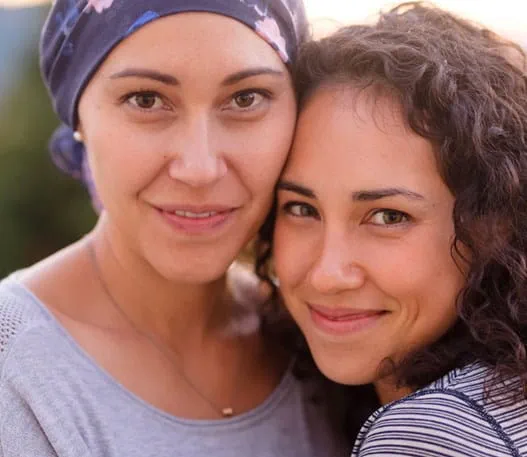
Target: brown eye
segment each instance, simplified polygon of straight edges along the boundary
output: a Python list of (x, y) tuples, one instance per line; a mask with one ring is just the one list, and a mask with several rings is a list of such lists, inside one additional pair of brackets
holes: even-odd
[(402, 213), (395, 211), (387, 211), (383, 212), (383, 222), (386, 224), (393, 224), (402, 222), (404, 220), (404, 216)]
[(241, 112), (257, 110), (258, 108), (266, 106), (265, 103), (270, 97), (268, 95), (259, 92), (255, 90), (247, 90), (233, 95), (230, 99), (228, 105), (225, 107), (230, 110)]
[(300, 202), (287, 202), (283, 207), (284, 211), (289, 214), (295, 217), (304, 218), (318, 218), (318, 213), (316, 209), (312, 206), (308, 204)]
[(376, 212), (372, 217), (371, 222), (376, 225), (394, 225), (403, 223), (409, 221), (409, 216), (403, 212), (394, 210), (385, 209)]
[(145, 110), (149, 110), (161, 107), (163, 103), (161, 99), (157, 94), (150, 92), (140, 92), (133, 95), (129, 97), (129, 102), (138, 108)]
[(248, 108), (252, 106), (255, 101), (257, 93), (256, 95), (254, 92), (249, 92), (245, 93), (241, 93), (234, 97), (234, 100), (237, 106), (241, 108)]

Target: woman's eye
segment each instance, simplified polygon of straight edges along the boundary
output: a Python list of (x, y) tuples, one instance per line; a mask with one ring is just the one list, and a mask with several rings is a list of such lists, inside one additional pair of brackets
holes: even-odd
[(318, 213), (316, 209), (312, 206), (308, 204), (296, 202), (289, 202), (284, 205), (283, 208), (286, 213), (291, 215), (295, 217), (308, 218), (318, 218)]
[(231, 100), (228, 106), (229, 109), (240, 110), (250, 110), (255, 108), (262, 104), (265, 101), (266, 97), (265, 95), (253, 90), (249, 91), (240, 92), (234, 95)]
[(371, 218), (371, 223), (378, 225), (394, 225), (404, 223), (409, 221), (409, 217), (406, 213), (399, 211), (395, 210), (383, 209), (384, 210), (379, 210), (374, 213)]
[(127, 97), (127, 101), (133, 106), (143, 110), (150, 110), (159, 109), (163, 107), (163, 101), (159, 95), (155, 93), (151, 92), (138, 92)]
[(247, 108), (251, 106), (255, 103), (256, 97), (256, 96), (260, 94), (250, 93), (243, 93), (245, 94), (240, 94), (235, 97), (234, 100), (237, 106), (241, 108)]

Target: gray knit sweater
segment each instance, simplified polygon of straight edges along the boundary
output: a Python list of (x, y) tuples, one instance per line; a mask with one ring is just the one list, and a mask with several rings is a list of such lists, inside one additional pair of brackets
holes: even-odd
[(28, 289), (12, 277), (0, 283), (0, 457), (211, 457), (284, 457), (291, 456), (314, 457), (348, 456), (350, 450), (340, 444), (329, 429), (325, 414), (310, 400), (309, 383), (297, 381), (289, 369), (275, 390), (264, 403), (251, 411), (231, 419), (217, 420), (187, 420), (169, 415), (149, 405), (125, 389), (94, 362), (79, 346), (47, 309)]

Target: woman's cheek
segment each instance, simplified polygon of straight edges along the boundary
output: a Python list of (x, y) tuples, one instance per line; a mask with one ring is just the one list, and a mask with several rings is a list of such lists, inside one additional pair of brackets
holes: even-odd
[(309, 237), (306, 233), (296, 229), (291, 224), (284, 220), (284, 216), (278, 216), (275, 229), (274, 244), (274, 251), (273, 256), (275, 269), (281, 286), (285, 289), (293, 286), (299, 283), (306, 270), (312, 248)]

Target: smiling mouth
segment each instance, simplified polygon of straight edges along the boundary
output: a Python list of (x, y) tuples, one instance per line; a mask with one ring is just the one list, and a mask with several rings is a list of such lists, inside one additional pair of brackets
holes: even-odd
[(156, 208), (165, 221), (169, 223), (172, 228), (181, 233), (194, 234), (212, 234), (217, 232), (231, 220), (233, 219), (235, 213), (238, 208), (198, 209), (158, 208)]
[(192, 219), (203, 219), (213, 217), (220, 213), (216, 211), (201, 212), (199, 213), (189, 211), (177, 210), (172, 213), (178, 216), (187, 218)]
[(371, 326), (378, 322), (382, 318), (390, 312), (383, 310), (366, 310), (334, 309), (308, 304), (308, 308), (310, 313), (311, 319), (316, 328), (322, 332), (337, 335), (347, 335), (352, 334)]

